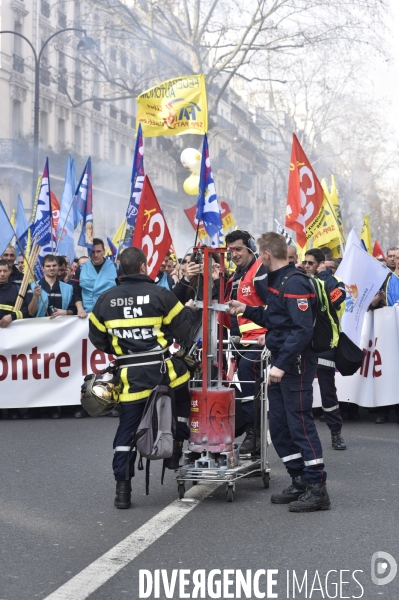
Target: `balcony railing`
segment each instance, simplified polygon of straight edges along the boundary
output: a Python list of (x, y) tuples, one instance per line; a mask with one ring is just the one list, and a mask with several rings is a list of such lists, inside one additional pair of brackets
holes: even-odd
[(247, 174), (246, 173), (241, 171), (240, 173), (240, 177), (237, 183), (241, 186), (246, 188), (251, 189), (252, 187), (252, 177)]
[(83, 91), (81, 87), (75, 85), (74, 88), (74, 99), (77, 101), (82, 101), (83, 95)]
[(229, 121), (224, 117), (218, 114), (216, 117), (216, 125), (226, 132), (230, 132), (232, 134), (236, 134), (237, 132), (237, 128), (234, 124)]
[(49, 3), (44, 0), (41, 0), (41, 13), (44, 17), (49, 18), (50, 16), (50, 7)]
[(245, 221), (245, 222), (249, 223), (252, 221), (253, 217), (253, 210), (251, 207), (247, 206), (239, 206), (235, 212), (237, 213), (237, 218), (239, 222)]
[(58, 25), (62, 28), (66, 28), (67, 22), (67, 18), (65, 14), (60, 11), (58, 11)]
[(252, 155), (255, 154), (255, 153), (257, 149), (256, 145), (252, 142), (243, 138), (241, 140), (241, 145), (242, 149), (246, 151)]
[(24, 58), (21, 57), (15, 54), (13, 54), (13, 70), (19, 73), (24, 73)]
[(40, 82), (41, 84), (46, 86), (50, 86), (51, 79), (50, 76), (50, 72), (47, 68), (41, 67), (40, 70)]
[(173, 205), (177, 205), (178, 201), (178, 193), (162, 186), (157, 186), (157, 195), (161, 202), (166, 202)]
[(97, 111), (101, 111), (101, 103), (98, 99), (94, 99), (96, 100), (93, 100), (93, 109)]
[(267, 160), (266, 156), (263, 155), (258, 152), (255, 155), (255, 160), (256, 164), (266, 168), (268, 163)]
[(233, 162), (225, 156), (219, 156), (213, 159), (212, 160), (212, 166), (216, 171), (223, 170), (229, 173), (234, 173), (235, 171), (235, 166)]

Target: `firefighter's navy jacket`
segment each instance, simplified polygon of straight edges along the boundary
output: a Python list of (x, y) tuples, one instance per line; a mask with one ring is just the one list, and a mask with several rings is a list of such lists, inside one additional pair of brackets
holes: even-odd
[(21, 286), (24, 274), (20, 271), (18, 269), (15, 264), (14, 266), (13, 264), (8, 280), (8, 282), (13, 284), (17, 286), (18, 288)]
[(284, 285), (284, 299), (279, 298), (280, 285), (284, 277), (295, 270), (295, 265), (289, 264), (275, 271), (268, 273), (268, 287), (266, 307), (247, 307), (244, 313), (244, 317), (248, 318), (260, 325), (267, 328), (266, 345), (272, 354), (274, 366), (285, 371), (292, 370), (298, 356), (307, 351), (311, 351), (311, 341), (313, 333), (313, 323), (316, 313), (316, 298), (314, 289), (311, 283), (301, 274), (291, 276)]
[(21, 308), (21, 310), (17, 311), (15, 310), (14, 306), (19, 294), (19, 289), (14, 283), (9, 282), (4, 284), (0, 284), (0, 318), (1, 320), (4, 316), (11, 315), (13, 321), (17, 319), (22, 319), (28, 317), (28, 314), (26, 304), (24, 299)]
[(149, 396), (153, 388), (160, 382), (161, 370), (165, 367), (168, 384), (174, 389), (189, 381), (189, 374), (183, 361), (169, 356), (167, 349), (175, 338), (183, 342), (190, 333), (193, 319), (193, 311), (183, 306), (170, 291), (157, 285), (148, 277), (144, 275), (122, 276), (119, 285), (103, 293), (98, 299), (90, 316), (89, 329), (89, 338), (95, 347), (107, 353), (116, 355), (118, 362), (121, 366), (120, 375), (123, 388), (119, 397), (121, 402), (128, 402), (144, 400)]

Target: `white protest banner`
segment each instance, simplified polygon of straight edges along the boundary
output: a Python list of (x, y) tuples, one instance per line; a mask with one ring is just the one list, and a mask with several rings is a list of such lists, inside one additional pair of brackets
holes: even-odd
[(389, 269), (378, 261), (365, 251), (354, 243), (347, 245), (344, 257), (335, 275), (344, 282), (346, 291), (346, 300), (345, 311), (342, 317), (342, 329), (355, 344), (359, 345), (364, 317), (372, 299), (380, 288), (389, 273)]
[[(364, 322), (360, 344), (365, 356), (360, 370), (354, 375), (350, 377), (343, 377), (336, 372), (336, 383), (338, 399), (341, 402), (351, 402), (368, 408), (390, 405), (398, 403), (397, 394), (397, 371), (399, 363), (399, 307), (389, 307), (367, 312)], [(314, 382), (314, 406), (320, 406), (320, 395), (317, 380)]]
[(90, 373), (98, 373), (105, 369), (112, 357), (94, 348), (88, 339), (88, 319), (69, 316), (53, 319), (43, 318), (15, 321), (7, 328), (1, 330), (0, 370), (0, 408), (18, 408), (73, 405), (80, 404), (80, 391), (84, 376)]

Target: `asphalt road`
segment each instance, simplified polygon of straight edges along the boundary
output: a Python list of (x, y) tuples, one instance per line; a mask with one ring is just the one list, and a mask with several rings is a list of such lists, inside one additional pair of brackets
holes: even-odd
[[(285, 506), (271, 505), (270, 494), (285, 487), (289, 480), (272, 447), (269, 453), (272, 476), (270, 490), (265, 490), (259, 477), (237, 481), (234, 503), (226, 503), (225, 486), (219, 487), (88, 597), (97, 600), (134, 600), (139, 597), (139, 571), (165, 569), (170, 579), (174, 569), (205, 570), (207, 577), (212, 569), (252, 570), (251, 577), (259, 570), (278, 569), (278, 574), (260, 575), (260, 591), (267, 594), (266, 579), (272, 577), (278, 583), (270, 589), (281, 598), (356, 598), (393, 600), (399, 598), (399, 575), (387, 585), (376, 585), (371, 581), (370, 562), (375, 551), (386, 551), (399, 562), (398, 512), (399, 506), (399, 481), (397, 464), (399, 436), (399, 424), (374, 425), (371, 415), (362, 412), (362, 422), (346, 422), (343, 431), (349, 450), (338, 453), (331, 448), (329, 431), (324, 423), (318, 426), (323, 445), (333, 510), (309, 514), (291, 514)], [(142, 471), (134, 480), (133, 508), (124, 511), (113, 508), (114, 484), (111, 467), (113, 437), (117, 423), (115, 418), (58, 420), (0, 421), (1, 483), (0, 521), (1, 525), (0, 600), (29, 600), (46, 598), (177, 499), (177, 489), (173, 474), (168, 472), (164, 486), (160, 486), (160, 469), (158, 463), (152, 467), (150, 495), (146, 498)], [(215, 595), (209, 587), (204, 597), (235, 597), (234, 585)], [(390, 570), (388, 566), (377, 575), (381, 581)], [(184, 597), (178, 590), (170, 598)], [(167, 597), (161, 585), (160, 598)], [(190, 594), (191, 584), (184, 589)]]

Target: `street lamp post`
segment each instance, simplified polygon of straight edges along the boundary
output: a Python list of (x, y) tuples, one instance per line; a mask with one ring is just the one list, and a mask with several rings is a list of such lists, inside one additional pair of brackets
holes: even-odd
[(11, 30), (6, 30), (0, 31), (0, 34), (7, 33), (17, 36), (25, 40), (28, 44), (33, 52), (35, 64), (34, 108), (34, 118), (33, 141), (33, 155), (32, 178), (32, 191), (33, 201), (35, 197), (39, 163), (39, 113), (40, 107), (39, 103), (40, 83), (40, 62), (44, 51), (49, 42), (58, 35), (67, 31), (78, 31), (84, 33), (85, 37), (78, 43), (78, 49), (81, 50), (94, 47), (96, 44), (95, 40), (87, 36), (85, 29), (71, 27), (60, 30), (51, 35), (43, 44), (38, 55), (35, 48), (29, 39), (22, 34)]

